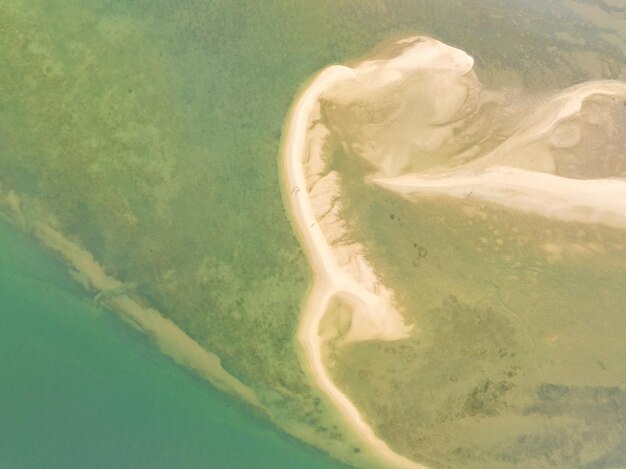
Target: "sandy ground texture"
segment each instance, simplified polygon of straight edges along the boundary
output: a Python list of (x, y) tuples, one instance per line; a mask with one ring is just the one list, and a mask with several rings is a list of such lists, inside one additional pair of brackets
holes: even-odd
[[(335, 385), (325, 368), (322, 351), (325, 342), (334, 338), (337, 344), (368, 340), (397, 340), (416, 332), (414, 325), (407, 325), (396, 306), (393, 291), (382, 283), (365, 258), (363, 246), (350, 240), (342, 215), (341, 176), (333, 168), (328, 146), (337, 135), (345, 153), (361, 158), (371, 170), (369, 178), (373, 183), (412, 199), (432, 195), (444, 195), (459, 198), (470, 197), (563, 220), (626, 227), (626, 177), (614, 177), (610, 170), (603, 177), (568, 176), (586, 166), (577, 163), (563, 170), (562, 150), (574, 155), (584, 133), (603, 126), (609, 112), (620, 113), (610, 106), (626, 99), (626, 84), (609, 81), (582, 84), (541, 102), (527, 118), (507, 118), (490, 141), (476, 138), (480, 131), (496, 126), (497, 119), (483, 111), (507, 99), (482, 88), (473, 70), (474, 59), (462, 51), (427, 37), (412, 37), (398, 41), (390, 47), (392, 56), (365, 61), (352, 68), (334, 65), (322, 71), (299, 96), (287, 120), (282, 159), (284, 189), (298, 235), (305, 249), (315, 278), (303, 310), (298, 335), (311, 373), (349, 424), (384, 464), (399, 467), (424, 467), (398, 454), (379, 438), (351, 400)], [(329, 313), (339, 302), (350, 317), (335, 320), (335, 329), (327, 327)], [(619, 129), (612, 133), (619, 139), (612, 155), (600, 158), (607, 169), (621, 164), (614, 156), (621, 152)]]
[(404, 70), (422, 67), (430, 69), (455, 69), (461, 75), (471, 69), (473, 62), (469, 56), (437, 41), (425, 38), (410, 38), (399, 42), (405, 48), (400, 55), (389, 61), (375, 61), (365, 62), (353, 69), (341, 66), (331, 66), (319, 74), (298, 98), (288, 120), (283, 156), (283, 170), (289, 202), (298, 233), (306, 249), (314, 274), (314, 283), (305, 305), (298, 333), (311, 371), (317, 383), (327, 394), (354, 430), (384, 463), (397, 467), (424, 467), (396, 453), (378, 437), (349, 398), (334, 384), (325, 368), (322, 357), (323, 337), (320, 333), (320, 323), (327, 311), (332, 300), (339, 299), (351, 308), (349, 328), (342, 337), (343, 342), (366, 340), (393, 340), (405, 337), (412, 331), (396, 308), (392, 291), (383, 285), (363, 256), (363, 246), (345, 240), (345, 228), (341, 216), (339, 177), (337, 173), (327, 169), (323, 149), (328, 130), (321, 121), (320, 100), (353, 88), (354, 80), (362, 82), (364, 86), (380, 86), (402, 79)]
[[(597, 81), (576, 86), (557, 95), (520, 124), (519, 129), (502, 144), (486, 155), (448, 171), (434, 168), (430, 171), (405, 174), (391, 178), (376, 177), (372, 180), (381, 186), (404, 195), (414, 195), (443, 194), (458, 198), (471, 197), (560, 220), (587, 223), (598, 223), (618, 228), (626, 228), (626, 175), (585, 179), (561, 176), (553, 154), (560, 149), (571, 149), (580, 143), (584, 126), (598, 126), (602, 124), (597, 112), (590, 110), (583, 105), (590, 99), (606, 98), (618, 103), (626, 100), (626, 83), (614, 81)], [(583, 161), (586, 155), (577, 155)]]

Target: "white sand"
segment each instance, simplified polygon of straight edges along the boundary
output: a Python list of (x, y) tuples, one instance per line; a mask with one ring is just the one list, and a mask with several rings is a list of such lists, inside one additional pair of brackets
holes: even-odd
[(517, 168), (494, 166), (488, 170), (474, 175), (454, 174), (444, 177), (430, 178), (414, 174), (393, 178), (380, 178), (372, 180), (385, 188), (408, 196), (420, 194), (443, 194), (458, 198), (467, 198), (478, 199), (503, 205), (507, 207), (566, 221), (589, 223), (597, 223), (618, 228), (626, 228), (626, 180), (609, 179), (587, 180), (579, 180), (561, 177), (551, 174)]
[[(423, 194), (443, 194), (458, 198), (469, 197), (499, 204), (511, 208), (566, 221), (601, 224), (618, 228), (626, 228), (626, 180), (617, 178), (595, 179), (572, 179), (553, 174), (556, 170), (554, 161), (547, 147), (569, 148), (575, 144), (580, 137), (578, 133), (572, 137), (571, 132), (559, 133), (552, 132), (560, 123), (578, 116), (586, 99), (593, 96), (601, 96), (618, 100), (626, 100), (626, 83), (614, 81), (598, 81), (582, 84), (568, 89), (551, 99), (521, 123), (518, 130), (495, 149), (485, 156), (451, 170), (434, 169), (418, 173), (412, 173), (390, 178), (386, 177), (374, 177), (372, 181), (392, 191), (408, 196)], [(549, 138), (549, 145), (540, 143)]]
[[(339, 190), (333, 172), (320, 176), (307, 174), (306, 168), (314, 167), (317, 171), (324, 166), (310, 160), (320, 156), (319, 147), (322, 143), (311, 138), (311, 130), (316, 128), (315, 122), (319, 115), (319, 98), (327, 90), (338, 82), (355, 78), (358, 74), (355, 70), (341, 66), (331, 66), (319, 74), (298, 99), (290, 115), (286, 128), (283, 152), (283, 168), (287, 195), (298, 233), (301, 238), (314, 273), (314, 283), (304, 308), (298, 334), (314, 379), (335, 405), (356, 433), (384, 464), (399, 467), (425, 468), (396, 453), (377, 436), (350, 399), (334, 384), (324, 366), (321, 353), (322, 339), (319, 335), (319, 324), (327, 309), (330, 301), (335, 295), (350, 296), (358, 306), (353, 312), (352, 323), (348, 336), (348, 340), (362, 340), (376, 338), (391, 340), (407, 336), (410, 330), (395, 307), (392, 293), (381, 284), (361, 254), (362, 248), (357, 244), (341, 244), (339, 241), (344, 230), (337, 209)], [(315, 129), (312, 135), (325, 133)]]

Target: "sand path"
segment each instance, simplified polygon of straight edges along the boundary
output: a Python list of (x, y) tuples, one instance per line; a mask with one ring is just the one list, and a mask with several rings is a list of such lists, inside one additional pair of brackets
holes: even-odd
[(372, 180), (382, 187), (405, 196), (430, 195), (440, 194), (462, 199), (477, 199), (498, 204), (514, 209), (541, 215), (549, 218), (572, 222), (599, 224), (621, 229), (626, 228), (626, 181), (618, 179), (601, 179), (579, 180), (562, 177), (556, 175), (512, 167), (496, 166), (478, 174), (451, 174), (444, 177), (426, 177), (416, 174), (410, 174), (395, 178), (380, 178)]
[(566, 134), (564, 138), (553, 132), (561, 122), (580, 116), (584, 100), (595, 95), (622, 101), (626, 100), (626, 83), (615, 81), (595, 81), (575, 86), (557, 95), (522, 123), (519, 130), (493, 151), (485, 156), (451, 171), (440, 171), (436, 168), (431, 172), (412, 173), (390, 178), (376, 177), (371, 180), (382, 187), (405, 196), (430, 195), (439, 194), (460, 198), (471, 198), (499, 204), (507, 207), (556, 219), (573, 222), (599, 224), (621, 229), (626, 228), (626, 178), (575, 179), (556, 175), (544, 169), (556, 166), (549, 155), (542, 157), (543, 162), (532, 161), (542, 150), (531, 146), (552, 133), (552, 145), (571, 147), (570, 137)]
[(302, 315), (298, 335), (312, 374), (320, 388), (325, 392), (353, 430), (377, 456), (382, 464), (396, 467), (425, 468), (394, 452), (384, 441), (379, 438), (350, 399), (335, 385), (324, 366), (321, 351), (322, 340), (318, 333), (320, 321), (324, 315), (332, 297), (337, 294), (348, 294), (360, 300), (364, 310), (376, 310), (380, 305), (380, 298), (373, 292), (358, 281), (337, 263), (325, 234), (316, 217), (310, 193), (307, 189), (307, 182), (303, 162), (308, 159), (307, 146), (307, 135), (316, 117), (319, 97), (330, 86), (340, 80), (353, 77), (355, 72), (347, 67), (331, 66), (319, 74), (297, 100), (286, 125), (286, 135), (282, 155), (282, 166), (284, 185), (296, 228), (312, 267), (314, 278)]

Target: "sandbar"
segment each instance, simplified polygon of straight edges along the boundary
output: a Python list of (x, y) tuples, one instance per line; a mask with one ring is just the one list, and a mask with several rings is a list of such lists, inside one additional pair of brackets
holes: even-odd
[[(290, 113), (285, 128), (282, 158), (283, 189), (291, 212), (297, 233), (304, 247), (313, 272), (313, 283), (302, 312), (298, 332), (298, 337), (306, 358), (309, 370), (319, 387), (324, 391), (352, 429), (383, 464), (395, 467), (426, 468), (393, 451), (386, 442), (378, 437), (351, 400), (333, 382), (324, 366), (321, 349), (323, 340), (319, 333), (319, 326), (332, 298), (339, 294), (352, 297), (356, 306), (353, 315), (351, 331), (355, 336), (352, 340), (364, 340), (374, 338), (389, 340), (404, 337), (411, 331), (395, 308), (392, 293), (382, 285), (355, 245), (338, 246), (327, 239), (342, 228), (333, 206), (320, 210), (315, 201), (324, 200), (332, 205), (337, 203), (336, 184), (330, 183), (318, 185), (326, 176), (307, 175), (306, 166), (312, 164), (319, 168), (319, 162), (312, 162), (311, 158), (319, 157), (319, 146), (323, 142), (311, 142), (311, 131), (319, 117), (319, 100), (324, 93), (337, 83), (355, 78), (358, 72), (354, 69), (335, 65), (327, 68), (317, 75), (297, 99)], [(405, 66), (405, 61), (399, 61), (400, 66)], [(320, 196), (320, 186), (325, 194)]]

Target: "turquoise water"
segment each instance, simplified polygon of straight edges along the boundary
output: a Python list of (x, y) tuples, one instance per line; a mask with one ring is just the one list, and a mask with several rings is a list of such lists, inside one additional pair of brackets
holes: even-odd
[(324, 455), (272, 430), (268, 425), (194, 377), (159, 353), (144, 337), (112, 314), (95, 308), (67, 275), (63, 266), (36, 244), (5, 223), (0, 224), (0, 468), (106, 468), (232, 467), (277, 468), (284, 467), (327, 468), (340, 466)]

